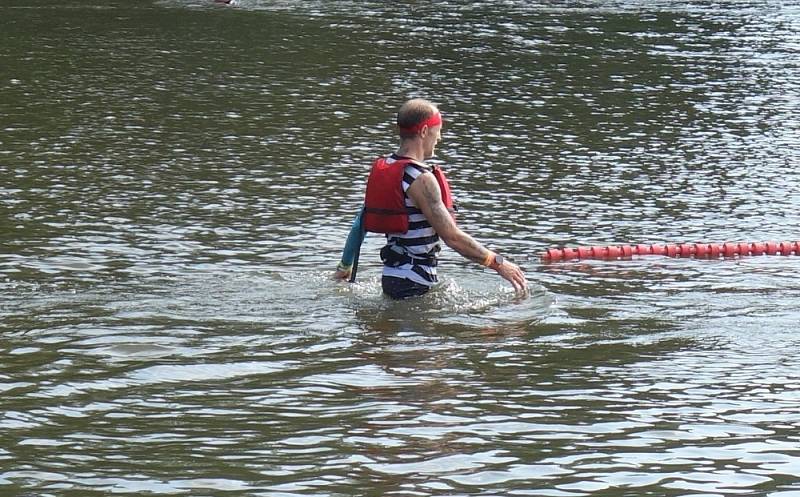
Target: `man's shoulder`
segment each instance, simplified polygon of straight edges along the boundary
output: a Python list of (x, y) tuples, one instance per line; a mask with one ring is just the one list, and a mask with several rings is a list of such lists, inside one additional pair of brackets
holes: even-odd
[(408, 163), (405, 167), (405, 174), (409, 176), (413, 179), (417, 181), (421, 180), (426, 181), (434, 178), (431, 169), (417, 163)]
[[(415, 173), (411, 174), (413, 178), (413, 182), (410, 186), (419, 185), (414, 188), (427, 190), (433, 188), (438, 188), (438, 184), (435, 177), (429, 169), (423, 169), (421, 170), (414, 169)], [(410, 170), (406, 169), (407, 173)]]

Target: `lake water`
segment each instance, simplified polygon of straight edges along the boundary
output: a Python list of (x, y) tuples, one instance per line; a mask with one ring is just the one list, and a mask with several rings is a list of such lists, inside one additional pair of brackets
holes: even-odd
[[(382, 2), (242, 0), (234, 7), (198, 0), (41, 0), (0, 5), (0, 495), (31, 496), (151, 495), (232, 496), (800, 496), (800, 257), (763, 256), (713, 260), (649, 257), (612, 261), (540, 262), (541, 251), (564, 245), (800, 240), (800, 6), (778, 1)], [(353, 216), (360, 204), (370, 160), (395, 148), (391, 124), (398, 105), (413, 95), (439, 102), (447, 122), (438, 157), (452, 179), (463, 229), (525, 268), (533, 292), (520, 299), (503, 280), (445, 249), (439, 287), (421, 299), (393, 303), (380, 296), (379, 235), (366, 239), (357, 284), (330, 281)]]

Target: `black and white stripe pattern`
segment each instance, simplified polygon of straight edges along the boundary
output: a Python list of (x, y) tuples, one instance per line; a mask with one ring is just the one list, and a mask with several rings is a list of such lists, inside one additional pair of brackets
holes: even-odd
[[(406, 208), (409, 214), (409, 229), (407, 233), (395, 233), (387, 234), (387, 244), (402, 247), (405, 253), (412, 257), (425, 258), (435, 258), (441, 248), (441, 243), (439, 237), (422, 213), (407, 194), (407, 190), (420, 175), (430, 170), (418, 164), (408, 163), (405, 168), (402, 184)], [(396, 267), (384, 266), (383, 275), (404, 278), (418, 283), (430, 286), (438, 281), (436, 267), (420, 264), (406, 264)], [(400, 159), (395, 154), (386, 159), (388, 164)]]

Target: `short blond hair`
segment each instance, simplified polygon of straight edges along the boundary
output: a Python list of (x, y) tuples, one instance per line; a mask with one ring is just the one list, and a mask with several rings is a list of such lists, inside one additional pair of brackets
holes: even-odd
[(418, 133), (404, 131), (404, 129), (413, 128), (421, 123), (425, 121), (433, 115), (438, 112), (437, 106), (433, 103), (425, 99), (419, 98), (415, 98), (407, 101), (401, 106), (397, 114), (397, 125), (399, 134), (403, 138), (409, 138), (414, 136)]

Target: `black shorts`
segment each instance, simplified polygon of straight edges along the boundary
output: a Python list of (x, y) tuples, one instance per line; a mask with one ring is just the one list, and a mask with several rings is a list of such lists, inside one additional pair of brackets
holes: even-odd
[(395, 300), (400, 300), (412, 297), (420, 296), (428, 292), (431, 287), (417, 283), (408, 279), (389, 276), (382, 276), (382, 289), (384, 294)]

